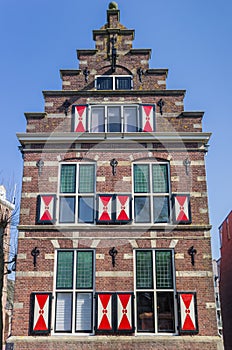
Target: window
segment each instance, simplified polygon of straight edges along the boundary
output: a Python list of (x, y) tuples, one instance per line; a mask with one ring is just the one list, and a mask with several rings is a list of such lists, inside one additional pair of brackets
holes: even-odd
[(139, 127), (140, 123), (139, 118), (139, 110), (138, 106), (134, 105), (123, 106), (121, 105), (109, 105), (105, 106), (101, 105), (102, 106), (91, 106), (90, 115), (90, 129), (89, 127), (90, 132), (135, 132), (139, 131)]
[(82, 163), (78, 164), (74, 163), (70, 163), (66, 164), (62, 164), (60, 170), (59, 202), (59, 223), (84, 223), (94, 223), (94, 212), (95, 204), (94, 206), (95, 196), (95, 165), (93, 164)]
[(80, 133), (87, 132), (95, 133), (111, 132), (118, 133), (141, 132), (155, 132), (155, 105), (139, 104), (132, 104), (120, 105), (122, 104), (106, 105), (100, 104), (98, 105), (74, 105), (72, 109), (73, 116), (72, 125), (72, 131)]
[(170, 196), (169, 173), (169, 168), (167, 163), (151, 163), (149, 164), (139, 163), (134, 165), (133, 169), (134, 181), (134, 217), (135, 223), (168, 223), (170, 215)]
[(93, 333), (93, 294), (94, 282), (93, 263), (94, 255), (92, 250), (59, 250), (57, 253), (56, 280), (55, 303), (55, 333), (63, 332), (64, 333), (75, 333), (82, 332)]
[(138, 109), (134, 106), (125, 106), (123, 112), (124, 110), (124, 131), (127, 132), (135, 132), (139, 131), (139, 116), (137, 110)]
[(132, 77), (130, 76), (102, 76), (96, 78), (96, 89), (99, 90), (131, 90), (132, 88)]
[(136, 294), (137, 326), (137, 332), (150, 333), (176, 333), (175, 316), (174, 282), (173, 265), (173, 250), (136, 250)]

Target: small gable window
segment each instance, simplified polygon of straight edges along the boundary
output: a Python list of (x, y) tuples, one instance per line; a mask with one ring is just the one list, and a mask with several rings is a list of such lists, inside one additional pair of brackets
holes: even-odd
[(100, 77), (96, 77), (96, 89), (99, 90), (131, 90), (132, 88), (132, 77), (130, 76), (98, 76)]

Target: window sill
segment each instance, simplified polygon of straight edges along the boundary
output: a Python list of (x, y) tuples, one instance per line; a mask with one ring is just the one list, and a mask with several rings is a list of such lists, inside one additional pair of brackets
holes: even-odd
[(185, 225), (181, 224), (177, 225), (167, 224), (154, 224), (156, 225), (148, 224), (137, 224), (131, 225), (133, 224), (115, 225), (106, 225), (100, 224), (102, 225), (88, 224), (78, 224), (64, 225), (55, 224), (51, 225), (19, 225), (18, 228), (20, 230), (55, 231), (53, 230), (62, 231), (70, 231), (81, 230), (90, 231), (88, 230), (95, 231), (114, 231), (120, 229), (120, 231), (143, 231), (143, 232), (151, 230), (159, 230), (164, 231), (168, 233), (174, 230), (192, 230), (190, 231), (199, 230), (210, 230), (212, 226), (207, 224), (208, 225), (199, 225), (187, 224)]
[[(195, 336), (187, 335), (182, 336), (172, 335), (152, 335), (152, 339), (150, 335), (143, 335), (139, 336), (135, 335), (123, 335), (119, 336), (115, 335), (104, 335), (78, 336), (79, 341), (83, 340), (83, 341), (91, 343), (94, 342), (96, 343), (107, 342), (107, 341), (116, 343), (115, 345), (122, 342), (128, 342), (130, 343), (134, 341), (136, 344), (141, 341), (142, 342), (149, 342), (154, 341), (154, 336), (158, 342), (158, 340), (164, 341), (162, 340), (171, 341), (172, 345), (177, 347), (187, 343), (191, 344), (195, 344), (200, 343), (205, 346), (210, 343), (215, 344), (221, 344), (221, 340), (220, 336), (205, 336), (193, 335)], [(77, 335), (65, 335), (64, 334), (57, 336), (58, 335), (44, 336), (12, 336), (7, 339), (7, 344), (12, 342), (16, 344), (19, 343), (41, 343), (46, 342), (50, 343), (60, 341), (58, 342), (67, 342), (71, 343), (73, 341), (76, 345)]]

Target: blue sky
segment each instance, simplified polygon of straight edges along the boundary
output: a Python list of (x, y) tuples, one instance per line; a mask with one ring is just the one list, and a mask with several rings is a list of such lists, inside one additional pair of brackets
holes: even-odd
[[(160, 2), (152, 0), (119, 0), (118, 3), (120, 11), (120, 22), (128, 28), (135, 29), (134, 48), (152, 48), (152, 55), (149, 68), (169, 68), (167, 89), (186, 89), (185, 111), (204, 111), (204, 131), (212, 132), (209, 151), (206, 157), (210, 218), (212, 226), (213, 258), (219, 258), (218, 227), (231, 209), (231, 175), (232, 171), (231, 152), (231, 124), (230, 105), (232, 98), (232, 49), (231, 45), (232, 29), (232, 2), (228, 0), (221, 1), (197, 0), (164, 0)], [(24, 132), (26, 127), (24, 112), (39, 112), (44, 110), (43, 90), (61, 90), (60, 69), (78, 69), (76, 49), (93, 49), (95, 43), (92, 38), (92, 30), (100, 28), (106, 21), (106, 11), (110, 1), (104, 0), (90, 0), (86, 3), (75, 0), (20, 0), (0, 0), (0, 32), (1, 42), (0, 69), (1, 129), (0, 145), (1, 153), (0, 180), (6, 183), (16, 182), (20, 188), (22, 172), (22, 161), (15, 132)]]

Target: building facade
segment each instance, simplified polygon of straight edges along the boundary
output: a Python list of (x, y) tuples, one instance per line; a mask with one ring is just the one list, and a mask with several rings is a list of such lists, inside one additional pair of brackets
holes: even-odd
[(10, 333), (9, 323), (11, 322), (11, 312), (8, 308), (8, 286), (11, 282), (8, 281), (8, 275), (11, 271), (7, 262), (9, 261), (10, 245), (10, 226), (13, 212), (15, 208), (15, 205), (7, 199), (5, 186), (0, 185), (0, 281), (1, 295), (2, 317), (2, 336), (1, 336), (3, 349), (4, 348), (6, 339)]
[(222, 318), (221, 311), (220, 292), (219, 288), (220, 284), (220, 259), (217, 260), (213, 259), (213, 268), (214, 286), (215, 293), (216, 311), (217, 319), (218, 331), (221, 336), (222, 336), (223, 333), (222, 328)]
[(231, 333), (232, 311), (232, 304), (231, 300), (232, 294), (232, 284), (231, 280), (232, 272), (231, 262), (232, 246), (231, 240), (232, 236), (232, 212), (232, 210), (223, 221), (219, 228), (219, 232), (221, 247), (220, 270), (219, 288), (220, 294), (221, 306), (221, 310), (223, 326), (223, 337), (224, 341), (225, 349), (228, 350), (232, 348), (232, 337)]
[(26, 133), (18, 134), (24, 155), (24, 164), (14, 308), (14, 318), (11, 336), (8, 341), (10, 348), (23, 350), (32, 348), (36, 350), (55, 349), (141, 349), (199, 349), (203, 347), (212, 350), (220, 349), (221, 340), (217, 332), (212, 266), (205, 167), (204, 159), (210, 134), (202, 131), (203, 112), (184, 112), (184, 90), (170, 90), (166, 88), (167, 69), (153, 69), (149, 67), (151, 49), (133, 49), (134, 30), (128, 29), (120, 23), (120, 12), (116, 3), (110, 3), (107, 13), (107, 22), (98, 30), (93, 30), (95, 49), (77, 51), (79, 69), (61, 70), (62, 91), (44, 91), (45, 111), (41, 113), (26, 113), (27, 125)]

